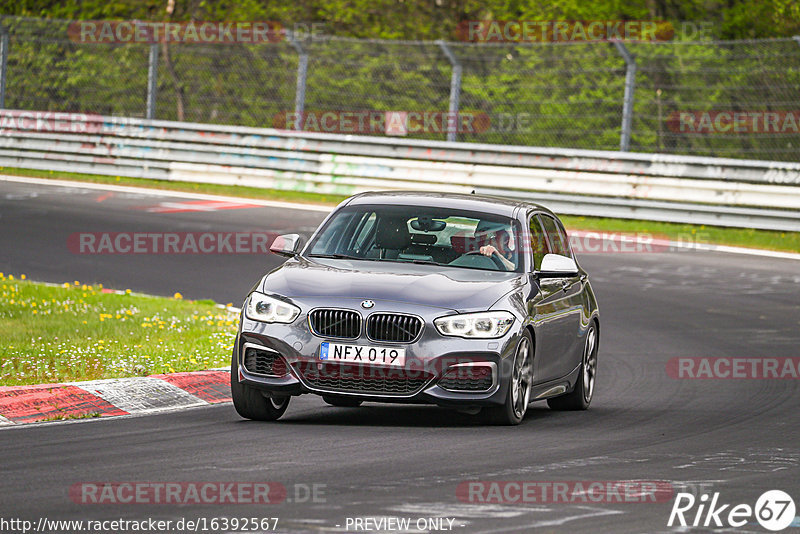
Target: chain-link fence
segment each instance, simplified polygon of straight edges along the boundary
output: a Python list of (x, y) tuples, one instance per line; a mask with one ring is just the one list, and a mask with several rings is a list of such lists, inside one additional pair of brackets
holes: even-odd
[(488, 143), (672, 153), (775, 160), (800, 160), (800, 39), (700, 42), (607, 42), (482, 44), (361, 40), (337, 37), (317, 37), (300, 41), (285, 38), (258, 44), (202, 44), (178, 43), (92, 44), (70, 37), (68, 21), (3, 17), (4, 36), (1, 106), (8, 109), (81, 112), (172, 120), (374, 135), (404, 135), (408, 137)]

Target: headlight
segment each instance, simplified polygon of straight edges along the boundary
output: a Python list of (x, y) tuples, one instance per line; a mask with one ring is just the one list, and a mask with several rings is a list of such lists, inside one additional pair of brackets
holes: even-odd
[(258, 292), (254, 292), (250, 295), (245, 312), (248, 319), (270, 323), (292, 323), (300, 313), (300, 308)]
[(443, 335), (470, 338), (495, 338), (503, 336), (509, 330), (515, 319), (511, 312), (501, 311), (455, 315), (439, 318), (434, 321), (437, 330)]

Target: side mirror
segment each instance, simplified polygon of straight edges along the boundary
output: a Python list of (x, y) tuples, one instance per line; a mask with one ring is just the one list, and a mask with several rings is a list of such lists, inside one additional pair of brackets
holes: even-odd
[(297, 255), (300, 247), (300, 234), (287, 234), (278, 236), (270, 247), (270, 252), (283, 256), (292, 257)]
[(576, 262), (572, 259), (565, 256), (554, 254), (546, 254), (542, 260), (539, 272), (537, 273), (540, 278), (558, 278), (576, 276), (578, 272), (578, 268)]

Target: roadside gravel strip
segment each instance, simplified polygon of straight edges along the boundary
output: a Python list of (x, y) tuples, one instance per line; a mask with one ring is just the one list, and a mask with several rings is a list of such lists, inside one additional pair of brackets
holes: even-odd
[(205, 371), (164, 374), (139, 377), (25, 386), (12, 386), (0, 387), (0, 426), (39, 422), (128, 415), (136, 415), (183, 409), (231, 401), (229, 373), (226, 369)]

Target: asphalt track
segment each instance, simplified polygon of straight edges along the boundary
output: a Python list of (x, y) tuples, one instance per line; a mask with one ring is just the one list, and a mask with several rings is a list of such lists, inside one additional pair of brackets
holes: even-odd
[[(484, 504), (459, 501), (455, 489), (464, 481), (557, 481), (662, 480), (696, 494), (720, 492), (720, 502), (754, 504), (760, 493), (774, 488), (788, 492), (800, 506), (800, 380), (681, 380), (668, 377), (665, 364), (673, 357), (796, 357), (800, 338), (800, 261), (680, 250), (671, 253), (585, 254), (579, 260), (590, 273), (602, 312), (598, 386), (591, 409), (581, 413), (557, 413), (535, 403), (521, 426), (510, 428), (480, 426), (473, 418), (432, 407), (368, 405), (356, 409), (332, 408), (310, 395), (294, 399), (283, 419), (275, 425), (242, 421), (228, 405), (148, 416), (0, 429), (0, 518), (47, 519), (163, 519), (233, 517), (278, 517), (279, 532), (340, 532), (354, 517), (454, 517), (453, 531), (469, 533), (510, 532), (659, 532), (666, 530), (673, 499), (657, 503), (608, 503)], [(77, 280), (146, 292), (240, 303), (253, 283), (281, 260), (268, 255), (79, 255), (68, 250), (67, 237), (74, 232), (129, 231), (310, 231), (324, 213), (262, 207), (205, 212), (153, 213), (143, 209), (175, 198), (0, 181), (0, 271), (26, 274), (30, 279), (58, 282)], [(67, 496), (71, 485), (86, 482), (276, 481), (288, 488), (288, 502), (266, 505), (78, 505)], [(316, 484), (323, 493), (315, 502), (300, 502), (305, 487)], [(753, 520), (736, 532), (766, 532)]]

